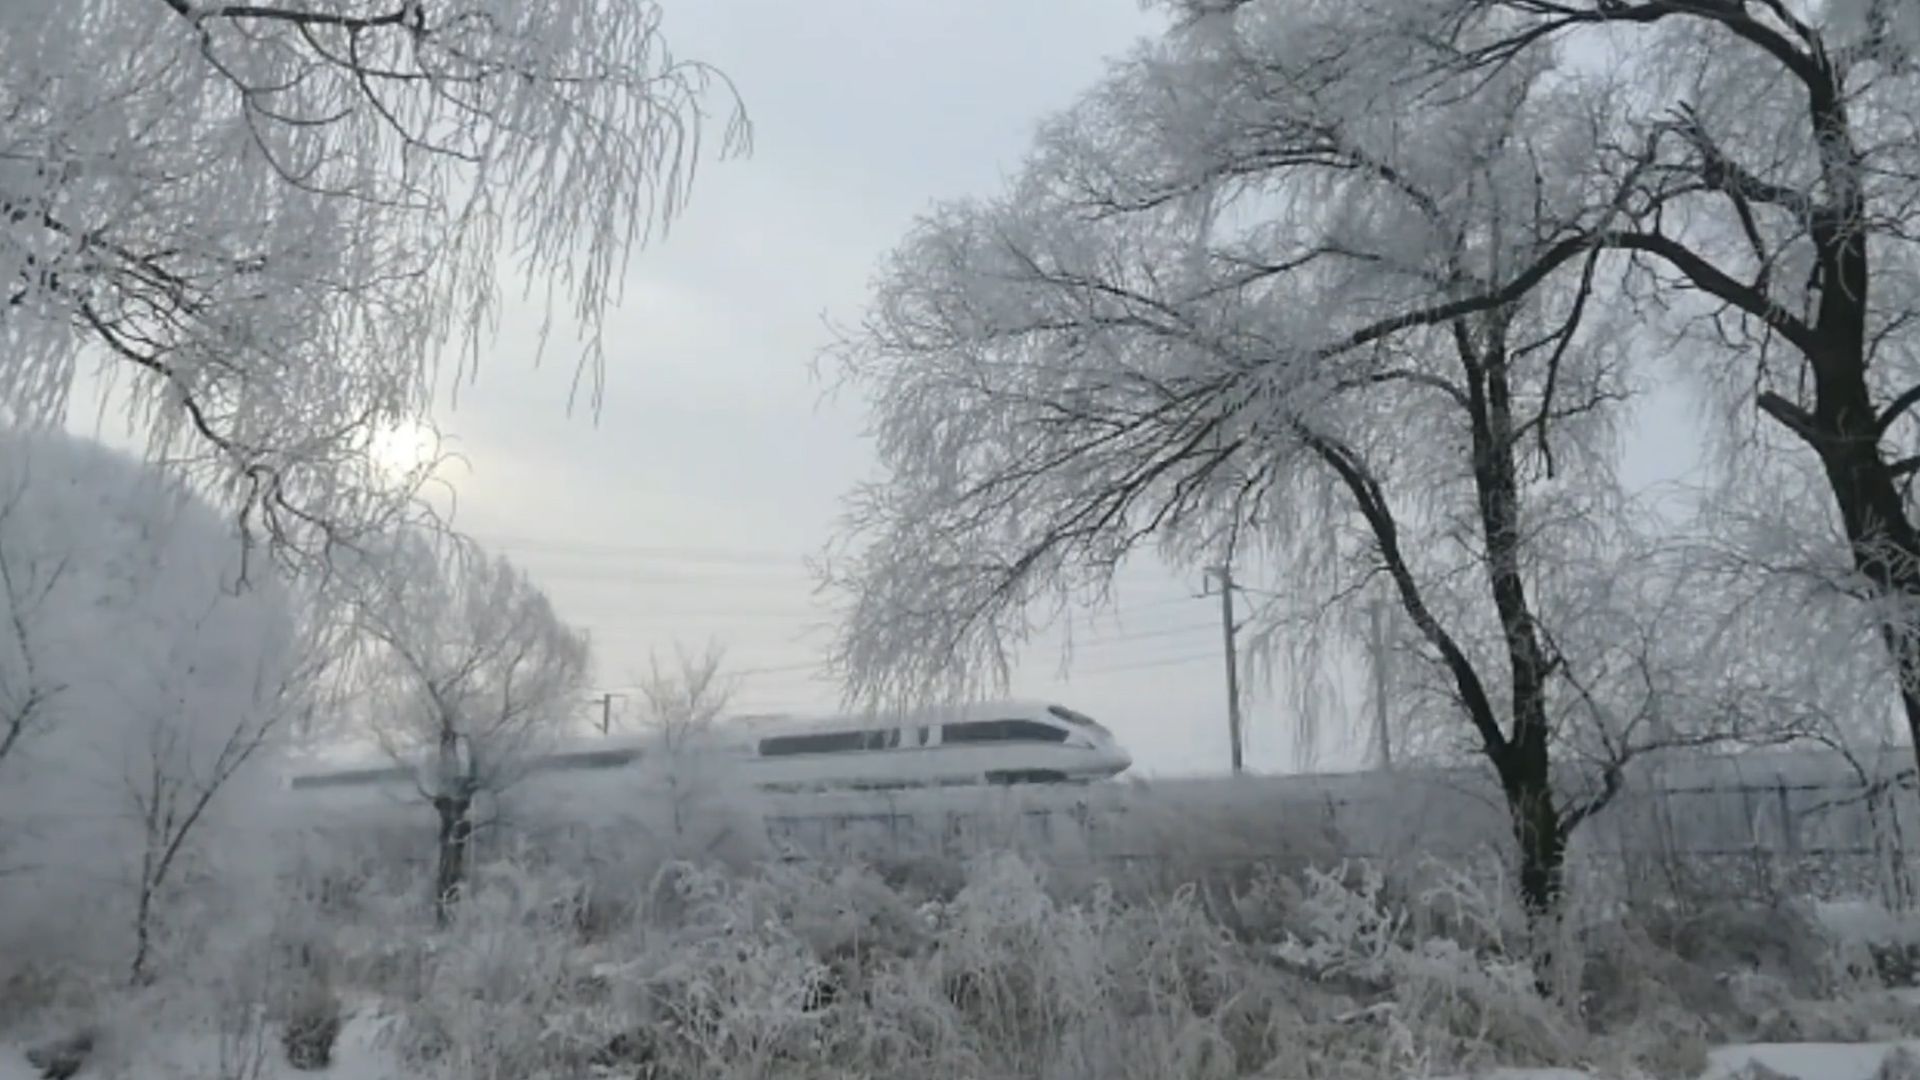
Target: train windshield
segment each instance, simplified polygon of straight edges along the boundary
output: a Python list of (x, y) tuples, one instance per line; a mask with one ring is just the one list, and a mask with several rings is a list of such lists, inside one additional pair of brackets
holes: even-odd
[(1052, 716), (1069, 723), (1088, 728), (1104, 735), (1110, 735), (1108, 729), (1087, 715), (1066, 707), (1058, 705), (1048, 706), (1048, 711)]

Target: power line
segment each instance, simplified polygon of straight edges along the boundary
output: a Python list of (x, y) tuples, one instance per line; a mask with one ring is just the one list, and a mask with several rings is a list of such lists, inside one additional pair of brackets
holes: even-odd
[(804, 564), (809, 555), (801, 552), (730, 548), (626, 544), (585, 543), (500, 534), (494, 534), (483, 538), (492, 546), (505, 551), (537, 552), (591, 558), (629, 558), (740, 566), (794, 566)]
[(1069, 674), (1091, 675), (1134, 671), (1186, 665), (1202, 662), (1218, 662), (1219, 656), (1217, 652), (1207, 652), (1156, 660), (1152, 660), (1085, 669), (1075, 672), (1070, 670)]
[[(1113, 654), (1114, 647), (1132, 644), (1136, 642), (1210, 631), (1214, 629), (1213, 625), (1195, 623), (1160, 628), (1075, 642), (1068, 657), (1069, 662), (1090, 658), (1096, 661), (1118, 662), (1119, 657)], [(725, 674), (738, 677), (816, 672), (824, 672), (827, 666), (826, 660), (759, 665), (728, 670)], [(638, 684), (625, 684), (614, 689), (636, 689)], [(1107, 669), (1081, 669), (1087, 672)], [(1123, 666), (1110, 670), (1124, 670)]]
[(814, 586), (802, 578), (769, 576), (729, 577), (710, 574), (648, 573), (609, 568), (553, 570), (545, 567), (529, 567), (530, 576), (540, 581), (577, 582), (645, 587), (670, 587), (689, 586), (735, 588), (813, 590)]
[[(510, 552), (516, 550), (590, 559), (619, 559), (739, 567), (777, 567), (791, 570), (804, 565), (809, 553), (762, 549), (605, 543), (586, 543), (512, 534), (488, 534), (484, 538), (494, 546)], [(1186, 603), (1195, 598), (1192, 594), (1153, 598), (1144, 603), (1117, 606), (1117, 610), (1142, 610)], [(797, 575), (796, 580), (815, 581), (815, 576), (810, 572)], [(1153, 584), (1163, 584), (1160, 575), (1153, 575)], [(1169, 570), (1165, 577), (1178, 577)], [(1124, 579), (1118, 579), (1116, 585), (1124, 585)], [(606, 571), (610, 577), (617, 572)]]
[(1074, 640), (1071, 647), (1076, 654), (1084, 648), (1098, 648), (1103, 645), (1120, 644), (1190, 633), (1196, 633), (1215, 629), (1211, 624), (1185, 624), (1180, 626), (1164, 627), (1152, 630), (1089, 638), (1083, 643)]
[(633, 605), (632, 609), (616, 611), (588, 606), (583, 608), (573, 605), (555, 604), (564, 612), (571, 615), (615, 619), (651, 620), (668, 619), (712, 619), (721, 618), (806, 620), (831, 621), (832, 613), (823, 611), (783, 608), (664, 608), (647, 605)]

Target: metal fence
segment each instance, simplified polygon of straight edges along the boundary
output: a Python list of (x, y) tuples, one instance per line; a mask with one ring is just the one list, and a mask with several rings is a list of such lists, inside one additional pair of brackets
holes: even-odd
[[(1242, 865), (1287, 858), (1400, 861), (1427, 856), (1457, 858), (1508, 850), (1510, 827), (1499, 791), (1489, 778), (1464, 770), (1117, 785), (1107, 792), (998, 795), (971, 806), (899, 796), (883, 807), (793, 806), (766, 817), (770, 839), (791, 856), (856, 854), (884, 858), (963, 854), (985, 848), (1035, 850), (1051, 860), (1135, 869)], [(1704, 892), (1874, 898), (1904, 909), (1916, 900), (1910, 866), (1920, 855), (1920, 798), (1904, 752), (1857, 768), (1834, 755), (1754, 755), (1697, 761), (1633, 777), (1602, 811), (1579, 826), (1569, 851), (1573, 871), (1588, 882), (1627, 891)]]
[[(1496, 784), (1475, 770), (1407, 770), (1389, 773), (954, 789), (745, 798), (733, 809), (756, 822), (777, 854), (789, 858), (857, 856), (875, 860), (952, 859), (995, 849), (1025, 851), (1055, 868), (1138, 875), (1167, 883), (1211, 873), (1239, 874), (1267, 863), (1480, 858), (1511, 849), (1508, 819)], [(1898, 909), (1913, 906), (1916, 892), (1909, 867), (1920, 855), (1920, 802), (1906, 750), (1857, 766), (1835, 756), (1763, 754), (1685, 762), (1637, 773), (1605, 809), (1580, 826), (1569, 852), (1574, 873), (1588, 883), (1630, 894), (1695, 892), (1877, 898)], [(544, 854), (556, 859), (644, 856), (652, 834), (631, 827), (633, 793), (612, 785), (490, 825), (477, 836), (478, 856)], [(368, 857), (386, 861), (397, 851), (414, 860), (432, 857), (431, 815), (411, 803), (361, 821), (338, 821), (334, 830), (361, 835)]]

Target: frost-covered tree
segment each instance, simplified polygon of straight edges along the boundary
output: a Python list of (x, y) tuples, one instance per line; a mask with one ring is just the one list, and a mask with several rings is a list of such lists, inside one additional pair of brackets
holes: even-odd
[(588, 665), (587, 639), (560, 621), (545, 594), (504, 557), (489, 556), (469, 543), (427, 533), (407, 533), (383, 545), (379, 553), (350, 571), (360, 582), (354, 602), (355, 625), (361, 638), (360, 675), (376, 688), (369, 701), (371, 731), (386, 752), (415, 771), (420, 797), (433, 808), (438, 824), (434, 894), (437, 915), (444, 920), (464, 881), (478, 812), (526, 774), (534, 756), (568, 728), (583, 696)]
[(302, 599), (269, 577), (236, 591), (239, 563), (231, 523), (169, 478), (133, 459), (66, 435), (0, 434), (0, 489), (8, 492), (0, 520), (0, 585), (6, 585), (5, 637), (0, 647), (0, 699), (6, 702), (0, 784), (0, 952), (28, 954), (35, 939), (118, 948), (122, 938), (101, 928), (131, 928), (131, 966), (137, 978), (149, 969), (155, 935), (186, 881), (222, 871), (219, 852), (246, 852), (244, 823), (261, 819), (270, 759), (286, 718), (301, 707), (301, 684), (328, 653), (297, 647)]
[[(1526, 249), (1488, 233), (1511, 257), (1472, 287), (1437, 278), (1427, 290), (1351, 293), (1339, 319), (1305, 339), (1329, 355), (1348, 356), (1469, 317), (1480, 319), (1536, 294), (1561, 295), (1576, 282), (1604, 292), (1664, 334), (1659, 345), (1714, 390), (1731, 423), (1732, 483), (1765, 483), (1759, 471), (1785, 441), (1818, 460), (1852, 567), (1863, 583), (1893, 665), (1910, 735), (1920, 730), (1920, 538), (1910, 486), (1920, 467), (1920, 371), (1913, 344), (1920, 292), (1913, 238), (1920, 233), (1920, 137), (1912, 127), (1912, 102), (1920, 93), (1920, 21), (1911, 4), (1879, 0), (1376, 0), (1337, 5), (1189, 0), (1173, 3), (1188, 37), (1249, 55), (1265, 40), (1295, 56), (1316, 55), (1316, 76), (1354, 87), (1376, 114), (1364, 127), (1437, 146), (1456, 139), (1482, 142), (1499, 128), (1515, 77), (1535, 72), (1526, 126), (1515, 131), (1525, 164), (1502, 182), (1519, 201), (1536, 192), (1549, 213)], [(1296, 110), (1286, 124), (1250, 134), (1271, 170), (1297, 177), (1319, 163), (1299, 157), (1316, 121)], [(1231, 105), (1196, 120), (1196, 142), (1242, 116)], [(1299, 253), (1338, 235), (1315, 225), (1295, 234)], [(1163, 86), (1146, 105), (1167, 109), (1194, 98)], [(1409, 114), (1429, 118), (1418, 135), (1401, 122)]]
[[(217, 800), (263, 758), (276, 758), (289, 749), (309, 715), (322, 705), (328, 672), (340, 657), (339, 627), (319, 597), (273, 592), (274, 616), (241, 621), (223, 610), (239, 598), (226, 593), (215, 595), (195, 619), (176, 611), (167, 625), (150, 625), (147, 632), (170, 645), (127, 660), (127, 669), (137, 673), (137, 694), (122, 694), (125, 719), (130, 726), (123, 780), (131, 816), (141, 829), (131, 973), (136, 982), (149, 978), (157, 909), (175, 883), (181, 863)], [(257, 800), (268, 793), (265, 785), (249, 792)]]
[(52, 595), (68, 571), (72, 559), (60, 545), (21, 536), (20, 521), (28, 477), (22, 474), (8, 478), (12, 486), (0, 500), (0, 604), (4, 604), (0, 628), (0, 770), (11, 751), (49, 724), (58, 694), (63, 688), (50, 672), (57, 633), (50, 624), (57, 618)]
[(1887, 691), (1898, 679), (1893, 656), (1881, 645), (1882, 605), (1875, 600), (1870, 583), (1853, 567), (1839, 511), (1823, 501), (1827, 480), (1816, 459), (1802, 455), (1773, 462), (1765, 486), (1727, 485), (1704, 501), (1687, 544), (1699, 591), (1721, 614), (1715, 624), (1714, 662), (1697, 665), (1704, 690), (1751, 714), (1765, 714), (1809, 743), (1832, 753), (1849, 773), (1855, 790), (1830, 795), (1831, 801), (1861, 803), (1888, 903), (1900, 908), (1912, 903), (1912, 870), (1897, 803), (1913, 785), (1914, 771), (1899, 700)]
[[(923, 220), (885, 266), (868, 319), (843, 344), (851, 379), (872, 393), (884, 477), (852, 498), (852, 555), (830, 573), (853, 594), (836, 659), (853, 695), (870, 701), (965, 695), (1005, 680), (1014, 648), (1075, 601), (1104, 599), (1121, 562), (1149, 543), (1177, 566), (1246, 559), (1271, 568), (1270, 637), (1314, 641), (1321, 616), (1383, 576), (1415, 637), (1417, 674), (1499, 777), (1521, 855), (1521, 886), (1536, 911), (1554, 904), (1568, 834), (1614, 795), (1624, 763), (1673, 736), (1640, 716), (1651, 687), (1602, 676), (1613, 644), (1578, 632), (1599, 607), (1619, 616), (1641, 542), (1613, 476), (1613, 441), (1637, 330), (1625, 304), (1596, 290), (1592, 262), (1512, 288), (1516, 277), (1556, 256), (1568, 225), (1618, 194), (1544, 173), (1539, 163), (1587, 149), (1595, 100), (1539, 62), (1517, 61), (1483, 72), (1470, 93), (1424, 94), (1406, 75), (1431, 67), (1436, 46), (1405, 18), (1434, 4), (1305, 5), (1277, 3), (1210, 5), (1122, 62), (1073, 109), (1045, 126), (1025, 169), (998, 198), (945, 205)], [(1555, 746), (1577, 743), (1599, 758), (1597, 784), (1556, 791)]]
[[(122, 384), (157, 453), (199, 464), (239, 502), (252, 529), (306, 545), (384, 523), (421, 476), (394, 483), (369, 462), (369, 439), (420, 414), (449, 347), (461, 376), (471, 374), (496, 316), (505, 268), (540, 284), (549, 312), (576, 319), (586, 335), (581, 370), (599, 393), (602, 318), (618, 294), (627, 256), (681, 209), (703, 148), (710, 91), (727, 87), (714, 70), (667, 51), (658, 6), (645, 0), (306, 0), (244, 4), (219, 0), (13, 0), (0, 8), (0, 410), (22, 423), (61, 415), (79, 362), (96, 356)], [(746, 129), (734, 107), (722, 141), (737, 146)]]
[(637, 771), (644, 798), (662, 807), (657, 826), (647, 822), (673, 857), (705, 857), (730, 841), (744, 840), (741, 814), (752, 794), (738, 782), (737, 758), (730, 753), (722, 726), (738, 681), (725, 673), (725, 649), (712, 644), (700, 655), (676, 646), (674, 664), (664, 667), (658, 656), (650, 656), (647, 676), (640, 682), (642, 732), (648, 737)]

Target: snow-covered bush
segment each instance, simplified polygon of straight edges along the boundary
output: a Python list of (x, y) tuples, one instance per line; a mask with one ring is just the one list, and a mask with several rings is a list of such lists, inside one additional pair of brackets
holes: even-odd
[[(1047, 865), (1010, 851), (980, 853), (955, 868), (959, 886), (938, 895), (856, 863), (666, 864), (638, 879), (639, 863), (581, 859), (566, 846), (476, 865), (471, 893), (447, 927), (437, 927), (417, 876), (376, 875), (345, 902), (317, 894), (292, 873), (267, 939), (235, 940), (191, 980), (175, 981), (173, 1005), (102, 1010), (228, 1038), (239, 1062), (250, 1031), (268, 1030), (276, 1057), (303, 1055), (337, 1035), (349, 1057), (369, 1026), (392, 1020), (384, 1046), (420, 1076), (927, 1077), (1029, 1076), (1081, 1080), (1286, 1076), (1352, 1078), (1467, 1070), (1500, 1063), (1590, 1067), (1605, 1075), (1698, 1075), (1711, 1042), (1763, 1033), (1837, 1036), (1886, 1034), (1891, 1012), (1859, 1002), (1821, 1006), (1775, 976), (1724, 977), (1626, 913), (1572, 907), (1556, 936), (1538, 940), (1495, 872), (1477, 865), (1345, 866), (1295, 872), (1269, 865), (1229, 896), (1231, 919), (1196, 881), (1159, 895), (1097, 882), (1067, 890)], [(1579, 983), (1564, 999), (1541, 993), (1540, 982), (1556, 966)], [(626, 894), (628, 902), (587, 920), (596, 890)]]
[(1920, 916), (1913, 912), (1892, 912), (1882, 904), (1866, 901), (1817, 903), (1813, 909), (1813, 919), (1824, 939), (1831, 944), (1837, 964), (1836, 977), (1848, 980), (1870, 979), (1895, 986), (1920, 985)]
[(237, 588), (242, 549), (227, 520), (176, 482), (103, 446), (56, 434), (0, 433), (0, 870), (0, 970), (33, 963), (149, 968), (159, 953), (190, 954), (202, 930), (244, 919), (271, 887), (271, 847), (259, 823), (272, 793), (269, 762), (302, 699), (303, 625), (298, 599), (258, 565), (247, 588)]
[(1310, 868), (1306, 872), (1307, 894), (1301, 907), (1303, 932), (1274, 948), (1277, 958), (1320, 979), (1341, 985), (1366, 1003), (1359, 1015), (1382, 1029), (1384, 1047), (1400, 1068), (1489, 1063), (1557, 1063), (1578, 1043), (1576, 1029), (1540, 992), (1541, 974), (1529, 949), (1504, 940), (1499, 903), (1460, 874), (1428, 893), (1429, 907), (1443, 904), (1453, 921), (1472, 925), (1480, 941), (1470, 946), (1454, 938), (1416, 934), (1411, 910), (1388, 899), (1385, 879), (1377, 868), (1363, 867), (1356, 875)]

